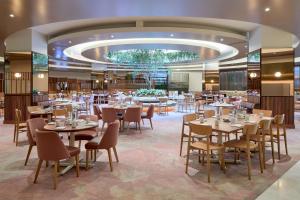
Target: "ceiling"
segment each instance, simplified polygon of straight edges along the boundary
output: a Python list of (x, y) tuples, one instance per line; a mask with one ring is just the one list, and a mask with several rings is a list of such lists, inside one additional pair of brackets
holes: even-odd
[[(112, 32), (116, 38), (144, 36), (151, 37), (158, 37), (164, 34), (174, 33), (178, 38), (194, 38), (220, 42), (223, 37), (222, 43), (233, 46), (238, 49), (240, 53), (236, 58), (243, 57), (247, 50), (245, 40), (247, 33), (262, 25), (274, 27), (294, 34), (300, 37), (300, 28), (297, 21), (300, 17), (300, 0), (227, 0), (163, 0), (85, 0), (83, 4), (83, 0), (1, 0), (0, 11), (0, 16), (2, 20), (0, 32), (0, 56), (3, 55), (3, 44), (6, 37), (15, 32), (23, 29), (31, 27), (37, 31), (47, 35), (50, 40), (49, 51), (50, 55), (56, 56), (65, 48), (78, 43), (99, 39), (110, 38)], [(148, 23), (148, 27), (158, 27), (157, 31), (147, 29), (147, 33), (135, 32), (130, 30), (131, 27), (136, 29), (138, 21), (143, 21)], [(87, 51), (87, 56), (96, 58), (95, 56), (98, 49)], [(209, 50), (202, 50), (204, 58), (210, 58)], [(192, 51), (201, 51), (201, 48), (187, 47)], [(263, 11), (267, 7), (271, 8), (270, 12)], [(199, 28), (199, 32), (195, 31), (191, 33), (186, 33)], [(186, 46), (180, 46), (180, 49), (186, 49)], [(13, 18), (9, 17), (10, 14), (14, 14)], [(100, 29), (107, 31), (99, 32)], [(121, 30), (122, 27), (128, 31)], [(72, 39), (72, 44), (68, 43)], [(104, 56), (99, 54), (99, 58)], [(112, 47), (115, 48), (124, 48), (122, 47)]]

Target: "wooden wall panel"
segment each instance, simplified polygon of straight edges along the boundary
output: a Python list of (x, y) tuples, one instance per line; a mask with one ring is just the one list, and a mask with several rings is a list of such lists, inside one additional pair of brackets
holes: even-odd
[(272, 110), (274, 116), (277, 114), (285, 114), (285, 118), (287, 127), (291, 128), (295, 128), (294, 119), (294, 97), (261, 97), (261, 109), (270, 110)]
[(4, 123), (14, 123), (15, 115), (15, 109), (17, 108), (21, 110), (22, 116), (22, 121), (25, 121), (27, 118), (27, 106), (30, 105), (31, 105), (31, 94), (6, 94), (5, 97), (5, 110)]

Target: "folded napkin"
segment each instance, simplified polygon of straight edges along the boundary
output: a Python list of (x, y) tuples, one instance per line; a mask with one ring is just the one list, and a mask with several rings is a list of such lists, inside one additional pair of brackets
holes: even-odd
[(62, 127), (56, 127), (56, 129), (61, 130), (65, 129), (67, 127), (64, 126)]

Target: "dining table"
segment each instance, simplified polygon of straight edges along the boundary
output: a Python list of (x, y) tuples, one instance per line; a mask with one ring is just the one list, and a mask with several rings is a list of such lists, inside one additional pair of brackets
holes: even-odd
[[(44, 130), (52, 131), (57, 133), (69, 135), (69, 146), (75, 147), (75, 136), (76, 132), (87, 130), (98, 127), (99, 125), (97, 122), (89, 121), (81, 119), (80, 120), (76, 120), (76, 122), (75, 126), (70, 123), (67, 123), (67, 120), (60, 120), (60, 122), (56, 121), (57, 122), (50, 122), (44, 126)], [(74, 167), (75, 167), (75, 161), (72, 157), (70, 159), (60, 163), (60, 166), (65, 167), (60, 173), (62, 175), (64, 174)], [(85, 163), (83, 159), (82, 160), (81, 158), (79, 163), (81, 167), (85, 167)]]
[(221, 109), (226, 108), (231, 108), (235, 107), (235, 105), (230, 103), (222, 102), (216, 101), (218, 102), (216, 102), (209, 104), (210, 106), (215, 107), (216, 107), (217, 111), (217, 112), (220, 116), (221, 112), (220, 114)]
[[(243, 130), (244, 126), (247, 124), (253, 124), (253, 123), (257, 124), (262, 120), (274, 120), (274, 118), (272, 117), (266, 117), (256, 114), (247, 114), (245, 115), (241, 114), (237, 114), (238, 117), (233, 119), (232, 121), (233, 117), (232, 115), (224, 115), (219, 119), (218, 120), (216, 116), (209, 118), (203, 120), (202, 118), (195, 120), (191, 121), (190, 124), (199, 125), (204, 125), (211, 126), (213, 132), (217, 133), (217, 143), (219, 144), (223, 144), (223, 138), (224, 134), (225, 136), (233, 134), (235, 135), (239, 131)], [(228, 160), (227, 159), (226, 163), (232, 163), (232, 161)], [(219, 162), (219, 159), (215, 161)], [(217, 123), (215, 122), (218, 121)]]

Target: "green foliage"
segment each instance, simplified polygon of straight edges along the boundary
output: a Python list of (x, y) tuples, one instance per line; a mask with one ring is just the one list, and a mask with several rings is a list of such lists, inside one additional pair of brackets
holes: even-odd
[(152, 89), (140, 89), (136, 91), (136, 95), (139, 96), (164, 96), (165, 94), (166, 93), (162, 90)]
[(114, 51), (110, 51), (107, 55), (107, 59), (114, 63), (118, 64), (139, 65), (159, 65), (179, 63), (191, 63), (197, 61), (199, 61), (199, 54), (195, 53), (196, 52), (182, 51), (173, 51), (161, 49), (129, 49), (131, 50)]

